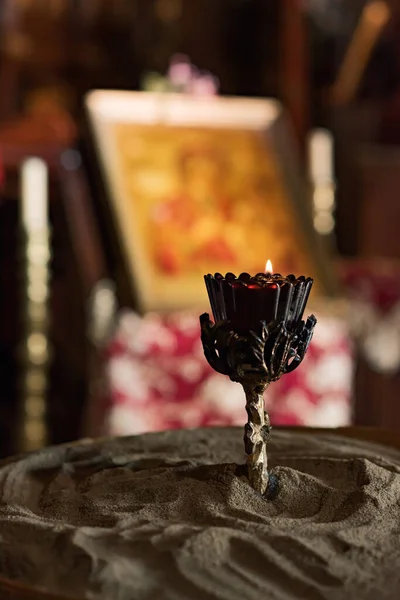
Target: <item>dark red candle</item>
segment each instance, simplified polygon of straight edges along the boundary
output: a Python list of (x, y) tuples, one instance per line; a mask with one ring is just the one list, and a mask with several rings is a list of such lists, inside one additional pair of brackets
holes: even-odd
[(218, 273), (214, 276), (206, 275), (205, 280), (215, 321), (229, 321), (233, 331), (244, 334), (251, 330), (258, 331), (262, 322), (284, 321), (289, 329), (296, 327), (302, 317), (311, 288), (313, 280), (302, 276), (296, 279), (294, 275), (284, 277), (278, 273), (274, 274), (270, 273), (259, 273), (253, 277), (246, 273), (242, 273), (238, 278), (232, 273), (227, 273), (225, 277)]

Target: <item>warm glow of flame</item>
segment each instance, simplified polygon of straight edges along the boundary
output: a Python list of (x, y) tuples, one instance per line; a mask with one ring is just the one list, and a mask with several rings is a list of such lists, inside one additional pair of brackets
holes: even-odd
[(265, 272), (268, 273), (273, 273), (273, 268), (271, 260), (268, 259), (267, 263), (266, 261)]

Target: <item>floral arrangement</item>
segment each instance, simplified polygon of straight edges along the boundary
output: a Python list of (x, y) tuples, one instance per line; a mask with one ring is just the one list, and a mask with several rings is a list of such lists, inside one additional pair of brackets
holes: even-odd
[(186, 55), (181, 54), (177, 54), (172, 56), (166, 75), (151, 71), (145, 73), (142, 79), (141, 87), (143, 91), (167, 93), (181, 93), (208, 97), (217, 95), (219, 88), (219, 82), (217, 78), (208, 71), (202, 71), (192, 64), (190, 60)]

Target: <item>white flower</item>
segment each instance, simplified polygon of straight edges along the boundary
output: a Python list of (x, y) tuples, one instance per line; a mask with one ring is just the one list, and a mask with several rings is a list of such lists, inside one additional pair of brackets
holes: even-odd
[(180, 312), (174, 314), (170, 316), (170, 323), (177, 327), (180, 331), (186, 335), (192, 336), (194, 335), (198, 336), (200, 332), (200, 325), (198, 316), (190, 312)]
[(117, 330), (117, 338), (126, 346), (129, 351), (142, 355), (148, 353), (155, 343), (166, 352), (171, 352), (175, 350), (176, 346), (176, 338), (162, 322), (160, 317), (152, 313), (143, 318), (132, 311), (126, 310), (121, 312)]
[(142, 318), (136, 313), (132, 311), (126, 309), (122, 309), (119, 314), (118, 331), (121, 336), (126, 337), (136, 334), (137, 330), (141, 326)]
[(174, 414), (179, 416), (181, 420), (183, 427), (190, 428), (194, 428), (200, 426), (204, 412), (204, 410), (200, 403), (193, 402), (189, 402), (182, 405), (180, 404), (174, 407)]
[(313, 409), (309, 411), (305, 425), (315, 427), (337, 427), (346, 426), (351, 423), (351, 413), (350, 402), (341, 396), (327, 396), (320, 402), (312, 407)]
[(307, 384), (314, 393), (323, 394), (339, 391), (343, 391), (348, 393), (351, 388), (352, 384), (353, 364), (350, 356), (345, 353), (337, 353), (335, 354), (328, 354), (322, 357), (313, 364), (303, 369), (304, 376)]
[(177, 387), (173, 377), (166, 369), (161, 368), (157, 362), (143, 363), (143, 376), (148, 383), (149, 386), (154, 390), (158, 391), (164, 397), (175, 393)]
[(221, 413), (227, 415), (244, 414), (245, 398), (242, 386), (237, 383), (231, 382), (228, 377), (218, 374), (210, 376), (204, 383), (199, 390), (199, 394), (203, 401), (204, 405), (216, 410)]
[(400, 363), (400, 338), (399, 331), (389, 322), (383, 321), (373, 329), (364, 339), (362, 345), (365, 355), (370, 364), (377, 372), (384, 373), (394, 373), (398, 371)]
[(329, 395), (321, 397), (316, 404), (309, 400), (306, 393), (300, 390), (295, 389), (286, 395), (284, 407), (284, 412), (293, 413), (299, 418), (304, 426), (323, 427), (336, 427), (348, 425), (351, 421), (351, 408), (349, 395), (343, 394), (333, 395)]
[[(284, 407), (283, 411), (286, 413), (290, 413), (296, 415), (296, 417), (300, 418), (304, 425), (309, 425), (309, 423), (313, 409), (313, 405), (308, 398), (306, 393), (299, 389), (293, 389), (286, 394), (284, 400)], [(274, 403), (272, 401), (271, 408), (272, 408)]]
[(348, 340), (348, 326), (346, 320), (333, 317), (328, 317), (325, 315), (317, 316), (318, 322), (315, 328), (312, 343), (313, 345), (322, 349), (336, 345), (344, 340)]
[(112, 391), (116, 390), (129, 397), (134, 397), (136, 402), (140, 404), (145, 403), (148, 397), (148, 385), (142, 369), (138, 362), (127, 356), (117, 356), (110, 359), (106, 368), (110, 387)]
[(192, 358), (181, 358), (179, 361), (179, 371), (183, 379), (189, 382), (194, 382), (200, 379), (203, 371), (203, 365), (199, 361)]
[(156, 422), (151, 412), (136, 409), (136, 408), (121, 404), (117, 404), (112, 409), (108, 417), (108, 434), (117, 436), (122, 435), (132, 435), (157, 430)]

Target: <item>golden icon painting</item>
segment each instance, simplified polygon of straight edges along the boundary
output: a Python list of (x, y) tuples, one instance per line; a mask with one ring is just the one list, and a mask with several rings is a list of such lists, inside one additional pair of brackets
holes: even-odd
[(96, 144), (123, 253), (142, 310), (165, 310), (205, 306), (207, 301), (203, 290), (202, 274), (209, 272), (258, 272), (263, 270), (267, 258), (271, 259), (275, 269), (283, 273), (306, 273), (316, 280), (316, 287), (328, 292), (331, 284), (326, 262), (314, 231), (300, 180), (294, 183), (292, 159), (285, 125), (279, 104), (274, 101), (230, 98), (207, 99), (146, 93), (97, 91), (89, 95), (87, 102)]

